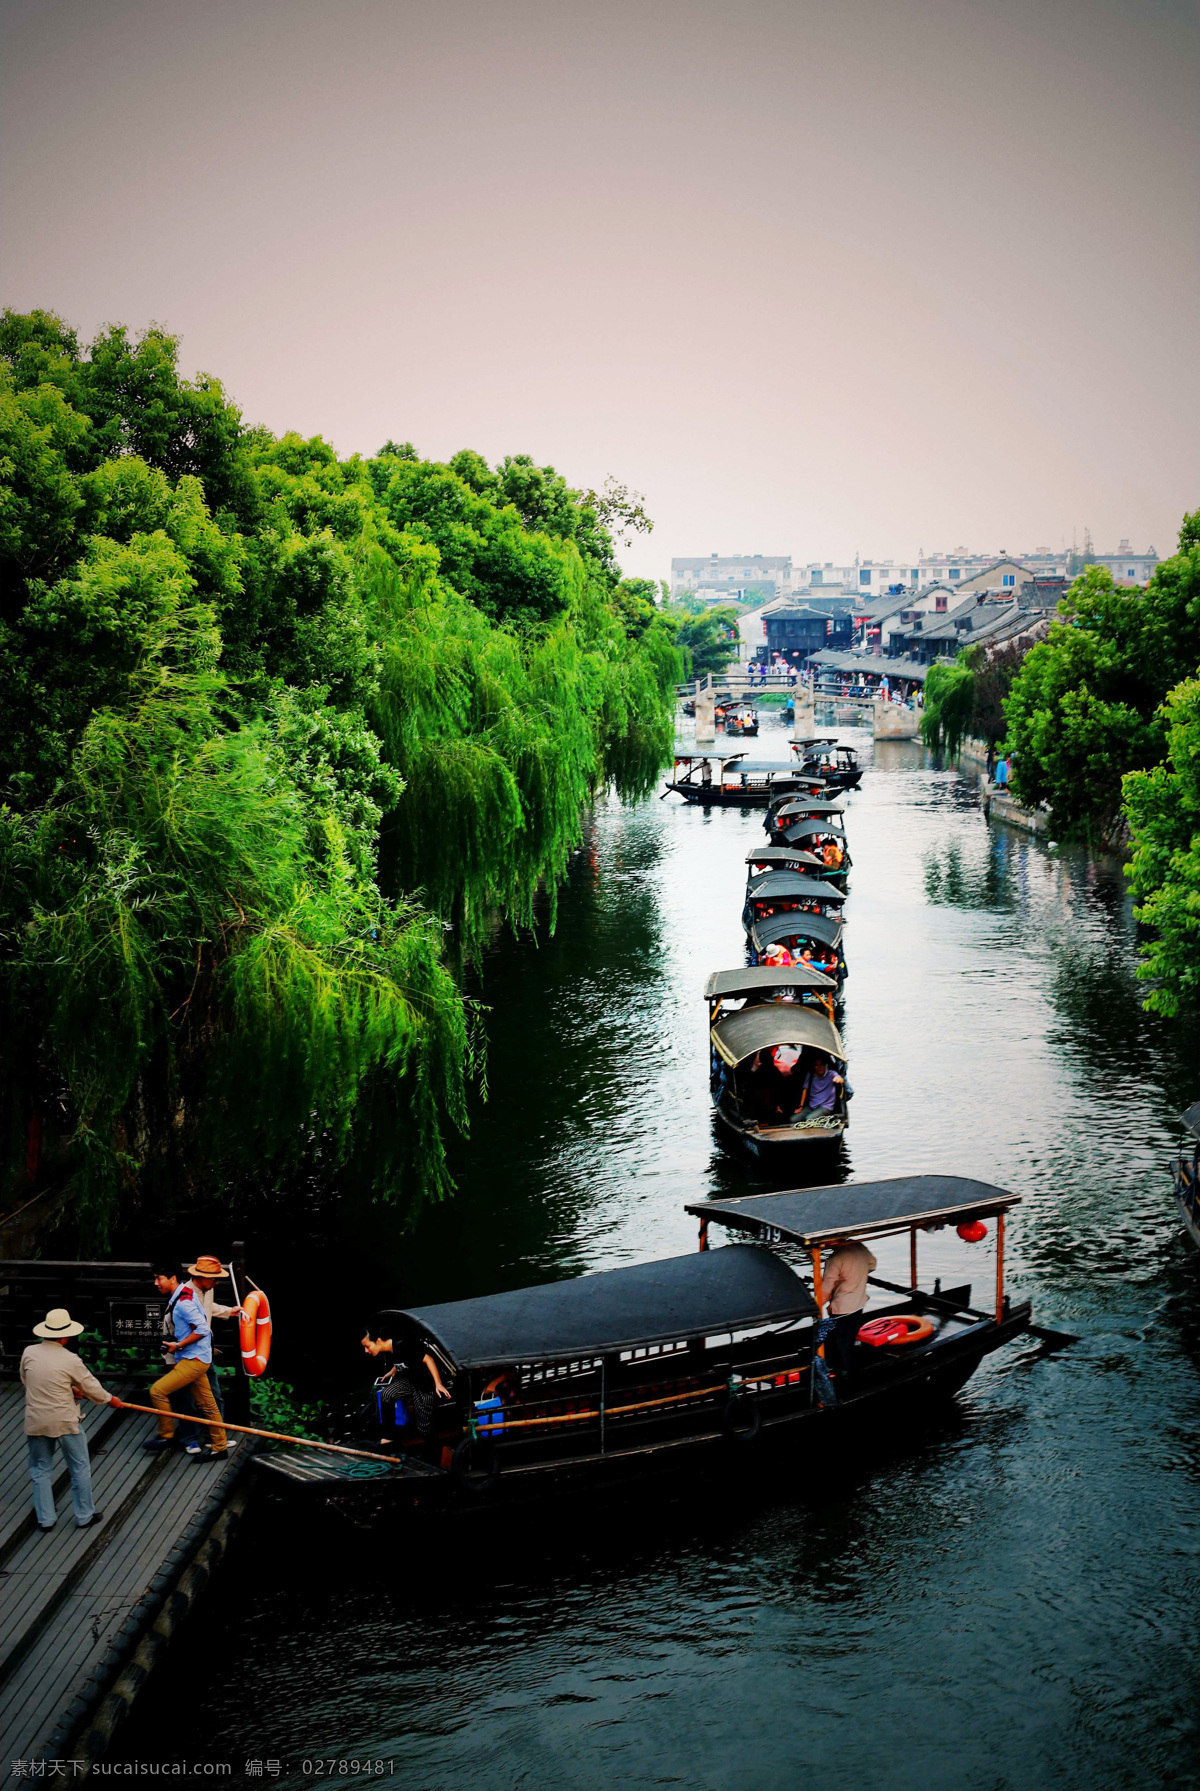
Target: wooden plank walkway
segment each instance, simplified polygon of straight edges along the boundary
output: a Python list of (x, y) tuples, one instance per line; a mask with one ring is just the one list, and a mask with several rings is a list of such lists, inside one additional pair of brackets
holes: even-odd
[[(252, 1451), (246, 1439), (231, 1439), (226, 1463), (198, 1462), (180, 1452), (147, 1453), (141, 1445), (155, 1432), (152, 1418), (89, 1405), (83, 1416), (92, 1459), (93, 1496), (104, 1521), (83, 1531), (74, 1526), (66, 1472), (56, 1484), (57, 1522), (52, 1532), (40, 1532), (33, 1521), (23, 1428), (23, 1392), (19, 1383), (0, 1381), (0, 1490), (5, 1513), (0, 1528), (0, 1723), (9, 1759), (68, 1758), (71, 1735), (108, 1686), (224, 1505)], [(120, 1397), (145, 1398), (141, 1382), (112, 1388)]]

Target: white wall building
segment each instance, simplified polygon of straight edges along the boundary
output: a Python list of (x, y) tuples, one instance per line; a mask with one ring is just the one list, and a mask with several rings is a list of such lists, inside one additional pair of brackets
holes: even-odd
[(1129, 541), (1122, 538), (1116, 554), (1104, 554), (1095, 556), (1095, 563), (1108, 569), (1116, 585), (1123, 587), (1141, 586), (1146, 584), (1160, 561), (1153, 545), (1144, 553), (1131, 551)]

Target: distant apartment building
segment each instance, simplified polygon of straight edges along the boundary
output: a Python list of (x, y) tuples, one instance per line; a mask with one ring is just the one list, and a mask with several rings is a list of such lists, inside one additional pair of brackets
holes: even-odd
[(792, 561), (790, 556), (743, 555), (723, 556), (713, 554), (705, 558), (672, 558), (670, 587), (672, 599), (693, 595), (704, 601), (735, 601), (754, 593), (767, 600), (792, 589)]
[(1094, 563), (1106, 568), (1111, 573), (1114, 583), (1121, 587), (1144, 586), (1159, 563), (1159, 556), (1152, 545), (1145, 553), (1131, 551), (1129, 541), (1122, 538), (1116, 554), (1094, 555)]

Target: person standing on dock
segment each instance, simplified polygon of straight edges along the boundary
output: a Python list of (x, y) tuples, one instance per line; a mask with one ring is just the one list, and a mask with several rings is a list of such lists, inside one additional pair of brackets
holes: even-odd
[[(173, 1447), (175, 1419), (170, 1404), (170, 1393), (189, 1387), (200, 1415), (210, 1421), (210, 1443), (199, 1448), (195, 1460), (223, 1459), (227, 1453), (227, 1437), (207, 1378), (212, 1361), (212, 1328), (201, 1296), (215, 1285), (216, 1274), (196, 1272), (179, 1288), (172, 1300), (173, 1337), (164, 1340), (164, 1350), (170, 1354), (174, 1365), (150, 1387), (150, 1401), (159, 1412), (158, 1435), (144, 1446), (150, 1450)], [(195, 1271), (215, 1265), (217, 1273), (223, 1272), (215, 1258), (201, 1258), (192, 1266)]]
[(39, 1531), (53, 1529), (56, 1519), (53, 1485), (55, 1447), (57, 1443), (68, 1466), (76, 1527), (83, 1528), (100, 1523), (103, 1513), (95, 1509), (92, 1495), (88, 1443), (80, 1425), (77, 1400), (83, 1396), (100, 1405), (117, 1403), (87, 1368), (78, 1355), (66, 1347), (67, 1342), (83, 1333), (85, 1326), (72, 1320), (67, 1309), (55, 1308), (32, 1331), (41, 1341), (26, 1348), (21, 1356), (20, 1375), (25, 1391), (24, 1423), (34, 1507)]
[[(214, 1318), (240, 1319), (240, 1308), (218, 1304), (214, 1302), (213, 1281), (230, 1277), (216, 1256), (201, 1256), (187, 1269), (210, 1324)], [(156, 1290), (168, 1300), (163, 1319), (163, 1351), (167, 1367), (171, 1366), (171, 1357), (166, 1345), (174, 1336), (173, 1308), (180, 1289), (179, 1277), (165, 1262), (155, 1269), (153, 1279)], [(187, 1419), (182, 1419), (178, 1430), (178, 1440), (188, 1455), (199, 1455), (207, 1438), (199, 1434), (201, 1427)], [(217, 1368), (214, 1361), (209, 1367), (207, 1375), (208, 1384), (219, 1413), (224, 1417), (224, 1408)], [(195, 1279), (197, 1275), (208, 1280), (208, 1287), (196, 1288)], [(192, 1388), (184, 1396), (195, 1408), (195, 1394)]]

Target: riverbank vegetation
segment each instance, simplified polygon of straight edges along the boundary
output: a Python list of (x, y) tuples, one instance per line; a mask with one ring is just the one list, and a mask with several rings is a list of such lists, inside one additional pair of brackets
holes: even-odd
[(1184, 517), (1176, 554), (1159, 564), (1144, 590), (1115, 588), (1108, 570), (1090, 565), (1074, 583), (1046, 640), (1026, 654), (1004, 706), (1014, 794), (1026, 806), (1047, 805), (1055, 833), (1100, 845), (1131, 844), (1128, 874), (1138, 902), (1135, 914), (1158, 935), (1143, 947), (1138, 974), (1151, 984), (1146, 1005), (1164, 1013), (1180, 1014), (1195, 1001), (1200, 983), (1200, 840), (1197, 827), (1196, 680), (1200, 649), (1200, 511)]
[(1011, 781), (1015, 798), (1029, 808), (1046, 807), (1058, 838), (1079, 838), (1100, 847), (1131, 846), (1128, 874), (1137, 900), (1136, 917), (1157, 935), (1144, 946), (1138, 975), (1151, 984), (1145, 1005), (1164, 1014), (1180, 1015), (1200, 997), (1200, 597), (1200, 516), (1200, 511), (1183, 518), (1177, 554), (1159, 564), (1145, 589), (1116, 589), (1108, 570), (1089, 564), (1074, 582), (1044, 640), (1029, 647), (971, 648), (952, 663), (933, 665), (926, 683), (922, 732), (927, 744), (953, 753), (971, 735), (1012, 756)]
[(57, 317), (6, 313), (0, 326), (0, 663), (6, 698), (0, 721), (0, 1107), (6, 1180), (53, 1175), (69, 1181), (82, 1237), (101, 1239), (119, 1203), (194, 1197), (241, 1178), (276, 1180), (308, 1163), (414, 1208), (446, 1191), (445, 1129), (465, 1124), (465, 1089), (480, 1060), (461, 975), (497, 922), (529, 926), (539, 889), (553, 899), (592, 798), (608, 784), (629, 798), (646, 793), (671, 749), (674, 683), (684, 669), (673, 627), (645, 589), (620, 577), (613, 535), (647, 525), (639, 500), (611, 484), (597, 497), (521, 455), (493, 467), (468, 450), (442, 465), (390, 441), (373, 458), (341, 458), (323, 441), (248, 427), (215, 378), (181, 378), (175, 338), (107, 328), (87, 350)]

